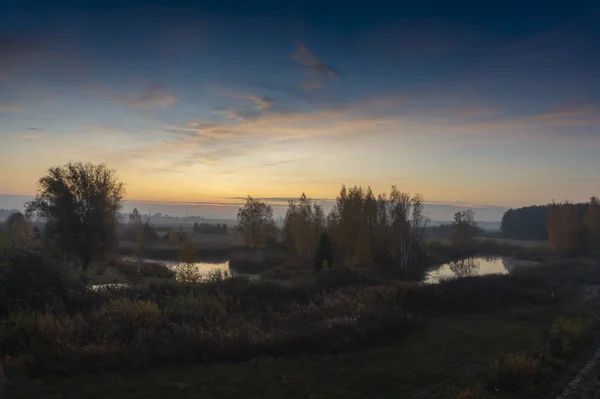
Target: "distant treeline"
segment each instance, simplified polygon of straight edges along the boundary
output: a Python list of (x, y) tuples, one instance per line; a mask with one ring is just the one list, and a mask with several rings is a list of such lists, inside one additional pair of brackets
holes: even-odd
[[(428, 226), (426, 230), (426, 236), (430, 238), (436, 238), (434, 239), (445, 238), (450, 238), (454, 234), (456, 230), (455, 226), (451, 223), (443, 223), (436, 226)], [(485, 230), (476, 226), (472, 226), (472, 235), (477, 236), (481, 236), (485, 235)]]
[[(514, 209), (510, 209), (504, 213), (501, 223), (501, 230), (502, 236), (506, 238), (528, 240), (536, 240), (545, 241), (549, 239), (548, 230), (548, 217), (553, 204), (543, 205), (531, 206)], [(582, 215), (588, 210), (589, 203), (570, 204)]]
[(228, 227), (225, 223), (221, 224), (217, 223), (214, 224), (210, 223), (194, 223), (193, 229), (194, 233), (210, 234), (221, 235), (226, 235), (228, 231)]
[[(198, 222), (205, 220), (205, 218), (200, 216), (172, 216), (167, 214), (157, 213), (152, 213), (151, 218), (153, 222), (160, 222), (164, 223), (175, 222), (179, 223), (183, 222), (187, 223)], [(117, 212), (117, 219), (122, 222), (126, 222), (129, 218), (129, 213)], [(147, 220), (147, 215), (142, 215), (142, 219), (145, 223)]]

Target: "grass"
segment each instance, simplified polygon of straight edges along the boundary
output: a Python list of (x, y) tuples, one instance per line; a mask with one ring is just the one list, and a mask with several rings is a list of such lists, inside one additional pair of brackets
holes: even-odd
[(135, 397), (158, 398), (173, 396), (184, 398), (212, 398), (235, 397), (262, 398), (360, 398), (367, 397), (390, 398), (455, 398), (457, 392), (477, 379), (477, 375), (484, 370), (493, 359), (508, 351), (524, 350), (539, 338), (541, 332), (549, 326), (558, 310), (550, 307), (535, 307), (514, 309), (456, 317), (443, 317), (427, 320), (419, 330), (412, 333), (401, 342), (359, 350), (349, 353), (326, 355), (301, 354), (283, 358), (260, 358), (236, 364), (227, 363), (210, 366), (171, 367), (139, 373), (127, 374), (80, 375), (69, 378), (54, 378), (42, 380), (20, 380), (12, 393), (14, 398), (105, 398), (131, 398)]

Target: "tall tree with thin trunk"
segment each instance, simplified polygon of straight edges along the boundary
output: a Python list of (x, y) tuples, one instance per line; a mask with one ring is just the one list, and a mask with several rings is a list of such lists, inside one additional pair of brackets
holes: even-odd
[(48, 226), (52, 226), (56, 244), (62, 250), (76, 256), (80, 262), (83, 276), (91, 262), (105, 260), (114, 249), (117, 242), (117, 214), (121, 207), (121, 202), (124, 195), (124, 188), (115, 171), (108, 168), (103, 164), (96, 165), (89, 163), (67, 163), (66, 165), (49, 168), (46, 175), (39, 180), (37, 195), (32, 201), (26, 204), (27, 215), (34, 215), (46, 221)]

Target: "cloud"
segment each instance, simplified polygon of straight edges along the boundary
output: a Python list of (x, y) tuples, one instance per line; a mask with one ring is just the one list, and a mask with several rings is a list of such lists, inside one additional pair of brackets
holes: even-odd
[(507, 116), (502, 108), (479, 98), (440, 95), (431, 102), (432, 91), (420, 96), (411, 93), (391, 93), (337, 106), (294, 110), (276, 106), (274, 101), (254, 94), (228, 94), (247, 101), (248, 108), (239, 110), (218, 110), (181, 123), (164, 126), (155, 139), (134, 147), (124, 148), (110, 154), (124, 162), (137, 162), (168, 171), (178, 171), (199, 165), (210, 168), (213, 175), (227, 175), (242, 171), (300, 162), (311, 159), (320, 148), (357, 149), (356, 141), (361, 140), (370, 145), (406, 139), (407, 146), (441, 146), (445, 144), (453, 146), (464, 141), (481, 140), (531, 139), (536, 137), (561, 138), (581, 136), (582, 132), (570, 129), (571, 127), (600, 125), (600, 114), (597, 107), (591, 105), (572, 107), (553, 107), (528, 115)]
[(255, 107), (259, 110), (265, 110), (275, 105), (275, 102), (266, 97), (244, 94), (233, 94), (230, 96), (240, 99), (248, 100), (254, 103)]
[(41, 128), (31, 127), (23, 127), (23, 129), (34, 131), (43, 131), (46, 129)]
[(250, 170), (280, 165), (300, 162), (313, 159), (318, 155), (313, 155), (307, 157), (291, 159), (261, 164), (243, 167), (242, 168), (232, 169), (219, 172), (220, 175), (230, 174), (241, 171)]
[(331, 67), (326, 64), (320, 59), (310, 52), (305, 44), (301, 44), (296, 52), (292, 56), (292, 60), (300, 66), (304, 68), (308, 71), (308, 79), (300, 86), (305, 90), (312, 90), (321, 88), (323, 86), (325, 79), (331, 78), (335, 79), (339, 79), (340, 77), (339, 73)]
[(44, 137), (44, 134), (42, 133), (31, 133), (27, 134), (22, 134), (18, 136), (20, 138), (26, 140), (36, 140), (40, 139)]
[(22, 111), (22, 107), (14, 105), (4, 105), (0, 104), (0, 112), (18, 112)]
[(178, 99), (162, 85), (158, 84), (148, 84), (139, 92), (131, 94), (126, 94), (108, 93), (107, 96), (114, 101), (124, 106), (144, 111), (153, 111), (160, 107), (167, 107), (173, 104)]

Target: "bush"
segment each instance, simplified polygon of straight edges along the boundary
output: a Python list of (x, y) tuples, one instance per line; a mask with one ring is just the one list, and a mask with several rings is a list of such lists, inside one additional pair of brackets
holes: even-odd
[(72, 299), (76, 304), (79, 298), (85, 297), (86, 286), (76, 278), (72, 270), (57, 263), (51, 262), (38, 255), (22, 251), (5, 251), (0, 253), (0, 318), (11, 312), (20, 309), (43, 309), (47, 307), (62, 306), (68, 306)]
[(149, 301), (139, 300), (117, 299), (109, 302), (91, 314), (89, 318), (90, 322), (90, 333), (95, 337), (100, 339), (105, 342), (125, 342), (130, 341), (137, 331), (157, 327), (163, 323), (163, 316), (161, 311), (156, 304)]
[(489, 371), (488, 384), (491, 388), (506, 392), (515, 392), (531, 386), (534, 382), (533, 380), (538, 373), (539, 369), (539, 361), (525, 354), (509, 354), (498, 360), (496, 360), (491, 366)]
[(173, 299), (164, 309), (166, 316), (172, 323), (181, 324), (192, 325), (210, 323), (220, 323), (227, 315), (226, 308), (222, 300), (206, 295), (199, 295), (195, 297), (192, 294), (187, 296), (179, 296)]
[(552, 355), (561, 358), (565, 358), (572, 355), (574, 348), (574, 344), (580, 340), (584, 334), (586, 329), (586, 321), (582, 318), (567, 318), (563, 316), (559, 316), (553, 323), (550, 330), (549, 343), (549, 347)]
[(198, 267), (194, 263), (190, 262), (184, 262), (179, 264), (175, 268), (176, 278), (178, 282), (189, 284), (197, 284), (203, 280), (203, 275)]

